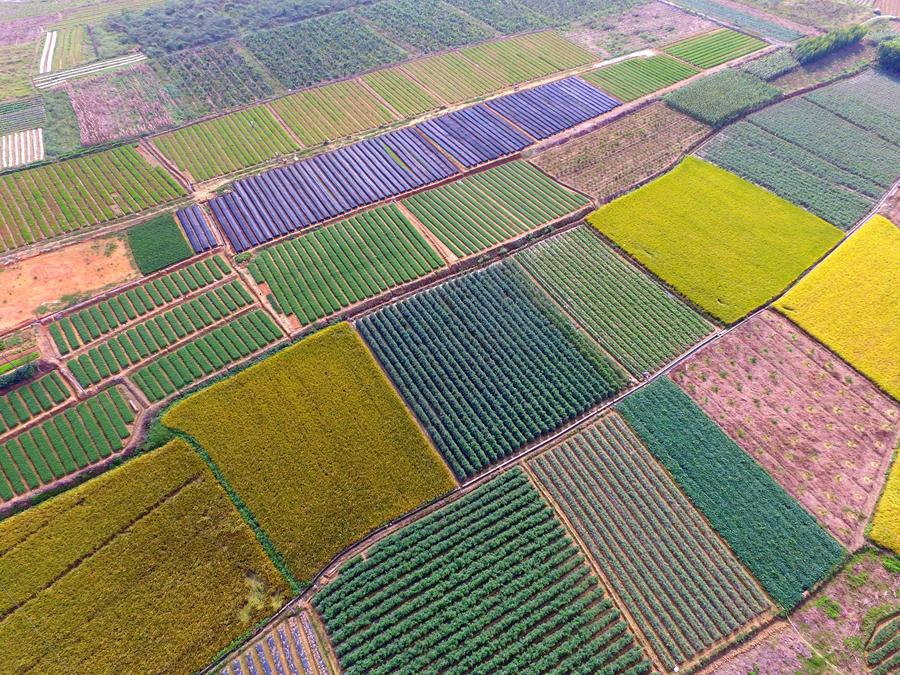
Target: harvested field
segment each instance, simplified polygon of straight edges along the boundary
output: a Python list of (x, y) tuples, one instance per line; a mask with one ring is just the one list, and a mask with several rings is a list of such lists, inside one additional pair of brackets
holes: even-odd
[(900, 667), (900, 615), (899, 613), (878, 626), (866, 648), (866, 663), (871, 669), (872, 675), (887, 675)]
[(45, 25), (46, 19), (42, 16), (37, 16), (12, 20), (0, 19), (0, 46), (6, 46), (25, 43), (32, 43), (41, 36), (42, 27)]
[(0, 137), (0, 169), (6, 169), (25, 165), (44, 160), (45, 156), (45, 151), (43, 139), (43, 128), (33, 129), (15, 132)]
[(389, 104), (403, 118), (410, 118), (440, 107), (439, 100), (399, 68), (378, 71), (365, 75), (361, 79)]
[(0, 333), (34, 317), (52, 312), (111, 287), (135, 278), (138, 274), (121, 235), (113, 236), (74, 244), (61, 249), (36, 256), (0, 268)]
[(611, 94), (622, 101), (630, 101), (669, 86), (701, 72), (664, 54), (655, 56), (633, 58), (592, 71), (582, 76), (584, 80)]
[[(5, 664), (13, 670), (100, 672), (193, 672), (205, 666), (218, 652), (281, 605), (287, 597), (287, 586), (206, 465), (185, 442), (177, 440), (150, 454), (143, 455), (95, 479), (0, 523), (0, 572), (6, 592), (0, 601), (0, 644), (4, 645)], [(49, 639), (33, 639), (36, 632)]]
[(596, 56), (563, 38), (560, 34), (552, 31), (535, 33), (478, 45), (460, 50), (462, 55), (496, 78), (511, 84), (521, 83), (588, 64), (596, 60)]
[(751, 456), (831, 532), (833, 536), (851, 550), (862, 544), (864, 531), (884, 481), (884, 475), (900, 433), (900, 408), (879, 390), (775, 312), (764, 312), (704, 349), (671, 373), (672, 379)]
[(709, 68), (756, 51), (765, 47), (766, 43), (756, 38), (728, 29), (723, 29), (681, 41), (666, 47), (665, 52), (700, 68)]
[(688, 149), (708, 132), (709, 128), (681, 113), (670, 109), (661, 102), (655, 102), (602, 126), (596, 130), (534, 156), (530, 161), (564, 183), (568, 184), (602, 201), (607, 201), (611, 198), (667, 169)]
[(331, 141), (385, 125), (395, 119), (394, 115), (366, 88), (355, 79), (311, 89), (276, 100), (268, 104), (281, 120), (307, 147)]
[(463, 102), (493, 92), (506, 86), (511, 83), (500, 75), (482, 70), (457, 52), (419, 59), (403, 64), (399, 69), (423, 85), (431, 92), (450, 104)]
[(87, 60), (85, 25), (77, 25), (60, 29), (53, 31), (56, 35), (51, 64), (51, 71), (56, 72), (73, 68), (79, 66)]
[(882, 217), (875, 216), (856, 232), (818, 267), (774, 305), (777, 309), (868, 377), (896, 399), (900, 400), (900, 361), (895, 356), (900, 353), (900, 305), (897, 301), (897, 290), (900, 286), (900, 228)]
[(759, 673), (785, 674), (801, 672), (812, 655), (812, 651), (803, 639), (791, 625), (786, 622), (777, 622), (773, 627), (747, 645), (738, 646), (708, 667), (700, 672), (704, 675), (747, 675), (755, 670)]
[(192, 435), (205, 449), (280, 552), (291, 571), (300, 581), (309, 581), (333, 555), (374, 528), (452, 489), (453, 480), (353, 329), (345, 323), (323, 330), (231, 378), (186, 399), (167, 412), (162, 422)]

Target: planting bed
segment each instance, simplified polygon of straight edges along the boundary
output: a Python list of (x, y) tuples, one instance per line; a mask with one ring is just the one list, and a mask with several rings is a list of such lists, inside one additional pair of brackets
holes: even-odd
[(11, 249), (65, 233), (143, 211), (173, 201), (185, 195), (184, 191), (162, 168), (150, 166), (130, 145), (95, 154), (0, 176), (0, 251)]
[[(58, 671), (61, 667), (79, 672), (192, 672), (202, 669), (216, 653), (266, 617), (286, 599), (288, 588), (211, 472), (193, 450), (178, 440), (154, 452), (143, 455), (97, 478), (0, 523), (0, 572), (6, 591), (0, 601), (0, 637), (7, 666), (14, 670)], [(35, 639), (35, 632), (49, 638)]]
[[(48, 418), (37, 425), (6, 440), (0, 447), (0, 503), (50, 484), (85, 467), (98, 462), (121, 450), (131, 435), (135, 415), (129, 403), (118, 388), (113, 387)], [(61, 402), (58, 393), (53, 402)], [(6, 413), (0, 403), (0, 412)]]
[(790, 203), (713, 165), (689, 156), (670, 173), (603, 207), (589, 217), (591, 223), (649, 269), (702, 309), (726, 323), (734, 322), (779, 293), (842, 238), (840, 231)]
[(664, 99), (668, 105), (695, 118), (699, 121), (717, 128), (734, 120), (747, 112), (764, 106), (780, 98), (782, 92), (756, 77), (742, 71), (728, 69), (702, 78), (667, 94)]
[(707, 347), (673, 371), (671, 377), (716, 422), (839, 540), (851, 550), (862, 544), (863, 532), (877, 500), (900, 430), (900, 407), (784, 318), (766, 311)]
[(567, 215), (585, 206), (587, 202), (584, 198), (563, 188), (524, 162), (514, 162), (499, 166), (439, 188), (417, 194), (402, 202), (419, 221), (458, 257), (465, 257), (482, 251)]
[(198, 254), (219, 246), (218, 242), (200, 207), (195, 205), (176, 212), (176, 217), (194, 252)]
[(264, 162), (275, 157), (287, 154), (297, 149), (298, 145), (266, 107), (255, 107), (182, 128), (154, 138), (152, 143), (180, 168), (190, 173), (194, 180), (203, 181)]
[(657, 368), (684, 351), (711, 331), (712, 327), (697, 314), (603, 244), (597, 236), (584, 228), (580, 227), (529, 248), (515, 257), (550, 295), (609, 353), (632, 374), (638, 377)]
[(25, 165), (44, 160), (45, 156), (45, 151), (43, 139), (43, 129), (38, 128), (22, 131), (14, 132), (0, 137), (0, 169), (6, 169)]
[(453, 480), (353, 329), (344, 323), (317, 333), (233, 377), (188, 398), (167, 412), (162, 421), (191, 435), (208, 452), (226, 480), (276, 546), (291, 572), (301, 581), (309, 581), (335, 554), (374, 528), (452, 489)]
[(579, 535), (667, 669), (671, 669), (696, 657), (767, 609), (770, 603), (754, 581), (620, 417), (613, 413), (530, 462), (530, 467)]
[(364, 4), (357, 12), (377, 26), (389, 37), (398, 44), (410, 45), (422, 52), (438, 51), (445, 48), (475, 43), (494, 37), (496, 33), (491, 29), (441, 0), (386, 0), (372, 4)]
[(618, 408), (652, 453), (667, 469), (691, 501), (705, 516), (778, 604), (789, 610), (801, 601), (803, 593), (829, 574), (843, 559), (845, 552), (796, 501), (718, 427), (669, 379), (663, 378), (627, 397)]
[(300, 618), (292, 616), (266, 631), (258, 640), (226, 663), (224, 667), (219, 671), (220, 675), (241, 675), (245, 672), (284, 673), (289, 672), (298, 675), (302, 670), (305, 675), (330, 675), (330, 671), (325, 663), (320, 650), (318, 639), (306, 614), (302, 614)]
[(533, 10), (516, 0), (448, 0), (449, 3), (505, 34), (519, 33), (540, 28), (549, 27), (554, 22), (539, 13), (539, 9)]
[(607, 201), (611, 198), (667, 169), (678, 160), (681, 154), (704, 136), (709, 128), (685, 115), (669, 108), (659, 101), (603, 125), (596, 130), (534, 156), (531, 161), (555, 178), (603, 201)]
[(410, 118), (440, 107), (440, 103), (437, 98), (409, 76), (401, 69), (395, 68), (378, 71), (364, 75), (361, 79), (397, 112), (401, 118)]
[(841, 81), (827, 87), (806, 94), (804, 98), (850, 122), (861, 128), (869, 130), (895, 146), (900, 146), (900, 77), (890, 75), (883, 71), (869, 70), (851, 79)]
[(520, 270), (508, 264), (499, 264), (448, 282), (387, 307), (359, 321), (360, 331), (459, 479), (469, 477), (615, 393), (624, 384), (624, 376), (568, 323)]
[(68, 386), (56, 370), (50, 373), (7, 392), (0, 394), (0, 436), (28, 422), (37, 416), (56, 407), (69, 398), (70, 394)]
[(591, 63), (597, 59), (593, 54), (566, 40), (556, 32), (539, 32), (465, 48), (460, 53), (482, 69), (500, 80), (513, 84), (525, 82)]
[(900, 350), (900, 305), (896, 300), (897, 289), (900, 285), (900, 231), (894, 224), (880, 216), (874, 216), (827, 259), (775, 304), (777, 309), (868, 377), (896, 399), (900, 400), (900, 363), (896, 357)]
[(700, 68), (709, 68), (761, 49), (766, 46), (765, 42), (751, 36), (728, 29), (722, 29), (681, 41), (666, 47), (665, 52), (680, 59)]
[(520, 151), (529, 146), (532, 142), (528, 137), (519, 132), (483, 105), (476, 105), (423, 122), (416, 127), (446, 153), (468, 168)]
[(395, 119), (393, 114), (366, 88), (356, 80), (350, 80), (307, 90), (275, 101), (269, 104), (280, 120), (307, 146), (335, 140), (363, 131), (385, 125)]
[(403, 64), (398, 71), (408, 75), (444, 101), (451, 104), (458, 103), (489, 94), (510, 84), (503, 76), (483, 70), (458, 52), (450, 52), (445, 54), (419, 59)]
[(665, 55), (633, 58), (592, 71), (582, 76), (584, 80), (602, 89), (622, 101), (630, 101), (664, 88), (697, 74), (699, 70)]
[(520, 470), (514, 468), (461, 499), (376, 544), (364, 559), (356, 558), (341, 568), (339, 577), (316, 595), (313, 601), (323, 618), (344, 672), (376, 675), (399, 672), (502, 672), (524, 672), (531, 667), (538, 672), (625, 672), (641, 675), (652, 670), (627, 625), (595, 579), (553, 513)]
[(900, 613), (884, 623), (874, 632), (871, 640), (866, 647), (866, 663), (871, 668), (870, 672), (874, 675), (887, 675), (900, 666)]
[(31, 98), (8, 102), (0, 103), (0, 135), (4, 135), (41, 127), (46, 123), (46, 115), (43, 97), (36, 96)]
[(425, 275), (442, 266), (443, 262), (395, 205), (387, 205), (367, 212), (266, 249), (255, 256), (248, 268), (257, 283), (264, 283), (269, 290), (269, 301), (277, 311), (296, 317), (302, 326), (366, 299), (379, 295), (389, 289)]

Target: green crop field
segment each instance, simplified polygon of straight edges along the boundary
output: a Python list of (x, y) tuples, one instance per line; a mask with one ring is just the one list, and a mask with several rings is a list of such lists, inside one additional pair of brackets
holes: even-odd
[(223, 476), (274, 543), (288, 567), (300, 581), (309, 581), (335, 554), (376, 527), (454, 488), (452, 478), (354, 330), (346, 323), (316, 333), (240, 373), (178, 403), (163, 417), (163, 423), (191, 435), (209, 454)]
[(54, 72), (71, 68), (81, 65), (86, 60), (85, 55), (86, 37), (85, 26), (79, 25), (66, 28), (59, 29), (52, 62), (52, 71)]
[(728, 29), (723, 29), (684, 40), (668, 46), (663, 50), (667, 53), (700, 68), (709, 68), (756, 51), (765, 47), (766, 43), (760, 39)]
[(603, 244), (597, 236), (582, 226), (528, 249), (515, 257), (550, 295), (609, 353), (635, 376), (651, 371), (682, 353), (712, 330), (711, 326), (697, 314)]
[(436, 189), (419, 193), (402, 202), (426, 227), (458, 257), (465, 257), (482, 251), (574, 212), (588, 204), (586, 198), (559, 185), (525, 162), (514, 162), (490, 169)]
[(652, 453), (668, 470), (687, 496), (704, 515), (775, 600), (786, 609), (792, 609), (802, 598), (803, 593), (829, 574), (844, 559), (845, 551), (776, 481), (717, 426), (671, 381), (664, 378), (627, 397), (618, 408)]
[(49, 332), (59, 352), (63, 355), (86, 345), (148, 313), (212, 284), (231, 273), (231, 269), (223, 259), (217, 255), (130, 289), (118, 293), (89, 307), (82, 309), (49, 324)]
[(613, 413), (530, 462), (532, 470), (574, 527), (618, 594), (641, 627), (668, 671), (704, 652), (770, 607), (764, 593), (704, 520), (623, 420)]
[(185, 196), (184, 190), (160, 167), (151, 167), (130, 145), (69, 160), (0, 176), (0, 252), (129, 215), (171, 202)]
[(726, 171), (693, 157), (687, 157), (680, 165), (660, 178), (601, 208), (589, 217), (589, 221), (605, 235), (680, 293), (710, 314), (726, 323), (734, 322), (775, 296), (841, 239), (841, 232), (821, 219), (778, 197)]
[(446, 0), (451, 4), (505, 34), (513, 34), (552, 26), (555, 21), (529, 8), (516, 0)]
[(583, 79), (624, 102), (636, 99), (676, 83), (701, 72), (694, 68), (665, 55), (629, 59), (582, 75)]
[(136, 416), (118, 388), (110, 388), (57, 414), (0, 444), (0, 503), (39, 488), (110, 456), (124, 447), (124, 443), (131, 435), (131, 426)]
[(269, 106), (306, 147), (334, 140), (387, 124), (395, 119), (394, 115), (366, 88), (354, 79), (308, 90), (271, 102)]
[(728, 69), (699, 79), (666, 95), (664, 99), (668, 105), (710, 126), (718, 127), (728, 123), (749, 111), (765, 106), (781, 97), (780, 91), (762, 80), (742, 71)]
[(272, 158), (292, 152), (300, 146), (292, 139), (266, 107), (258, 106), (183, 128), (153, 138), (154, 145), (180, 168), (190, 173), (194, 180), (203, 181), (261, 163)]
[(363, 318), (358, 328), (457, 476), (469, 477), (539, 436), (614, 394), (624, 384), (624, 375), (565, 319), (516, 266), (501, 263), (439, 285)]
[(126, 233), (129, 248), (141, 273), (145, 275), (151, 274), (164, 268), (187, 259), (194, 254), (180, 227), (176, 222), (172, 214), (165, 214), (128, 229)]
[(458, 103), (480, 97), (498, 90), (508, 85), (508, 81), (489, 72), (482, 71), (470, 61), (456, 51), (416, 60), (401, 65), (401, 70), (423, 85), (431, 92), (450, 104)]
[(0, 394), (0, 434), (14, 429), (28, 422), (35, 417), (56, 407), (64, 401), (69, 398), (69, 389), (57, 370), (38, 379), (27, 383), (7, 393)]
[(496, 33), (486, 25), (477, 21), (441, 0), (386, 0), (373, 4), (365, 4), (357, 11), (377, 26), (393, 40), (399, 44), (408, 44), (423, 52), (432, 52), (445, 48), (469, 44), (495, 37)]
[(270, 291), (270, 302), (282, 313), (296, 316), (303, 326), (360, 301), (427, 274), (444, 265), (442, 260), (403, 215), (395, 205), (388, 205), (361, 214), (286, 242), (267, 248), (255, 256), (248, 268), (257, 283), (265, 283)]
[(263, 348), (276, 342), (282, 337), (282, 332), (263, 310), (254, 309), (227, 322), (142, 367), (133, 374), (134, 381), (151, 402), (157, 402), (247, 357)]
[(461, 50), (462, 55), (499, 79), (511, 83), (520, 83), (547, 76), (556, 72), (568, 70), (594, 62), (598, 57), (565, 39), (557, 33), (552, 31), (531, 34), (478, 45)]
[(315, 595), (313, 603), (322, 615), (344, 673), (382, 675), (401, 672), (493, 672), (624, 673), (644, 675), (652, 668), (622, 617), (590, 571), (581, 554), (551, 510), (519, 468), (502, 475), (455, 502), (384, 539), (367, 552), (366, 559), (357, 558), (340, 568), (339, 576)]
[(237, 313), (252, 303), (253, 299), (249, 292), (235, 279), (195, 297), (144, 322), (139, 323), (108, 340), (100, 343), (68, 362), (69, 369), (82, 387), (90, 386), (118, 374), (181, 341), (194, 336), (205, 329)]
[(363, 76), (362, 80), (380, 96), (403, 118), (413, 117), (440, 107), (440, 102), (419, 84), (413, 80), (402, 70), (398, 68), (393, 68), (374, 72)]

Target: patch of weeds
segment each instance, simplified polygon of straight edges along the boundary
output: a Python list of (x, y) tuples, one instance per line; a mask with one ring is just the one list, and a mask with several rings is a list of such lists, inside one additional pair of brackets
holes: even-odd
[(833, 620), (837, 620), (841, 615), (842, 609), (839, 603), (832, 598), (823, 595), (815, 601), (814, 606), (821, 610), (828, 617)]

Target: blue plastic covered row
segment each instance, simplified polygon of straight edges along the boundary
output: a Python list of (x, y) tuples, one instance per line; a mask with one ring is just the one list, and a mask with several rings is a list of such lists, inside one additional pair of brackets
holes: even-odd
[(472, 167), (521, 150), (529, 146), (533, 142), (481, 104), (473, 107), (457, 111), (419, 124), (417, 128), (440, 147), (466, 167)]

